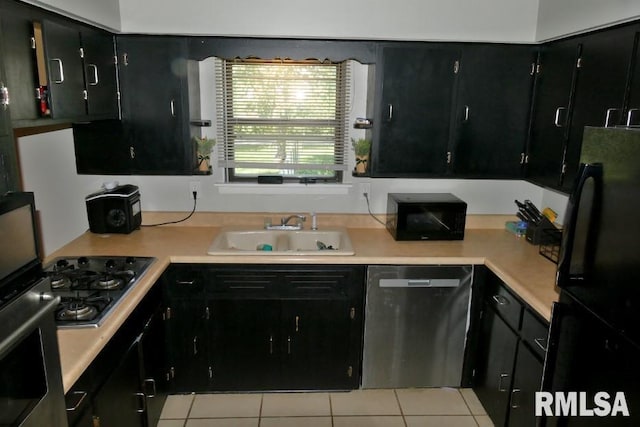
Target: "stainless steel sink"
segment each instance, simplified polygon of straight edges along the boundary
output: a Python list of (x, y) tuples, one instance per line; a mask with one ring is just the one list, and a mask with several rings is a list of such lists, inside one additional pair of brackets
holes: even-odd
[(215, 238), (208, 250), (208, 254), (213, 255), (305, 255), (337, 256), (354, 255), (354, 251), (348, 234), (345, 229), (336, 228), (323, 230), (274, 230), (239, 228), (224, 228)]

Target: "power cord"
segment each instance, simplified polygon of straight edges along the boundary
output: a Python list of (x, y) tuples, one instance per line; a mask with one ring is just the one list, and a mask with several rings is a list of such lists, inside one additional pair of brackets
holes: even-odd
[(196, 210), (197, 202), (197, 193), (198, 192), (194, 191), (192, 193), (194, 202), (192, 211), (185, 218), (178, 220), (165, 222), (161, 223), (151, 224), (142, 224), (141, 227), (152, 227), (178, 223), (183, 222), (187, 220), (192, 217)]
[(386, 227), (386, 223), (378, 218), (371, 212), (369, 199), (368, 195), (369, 194), (365, 192), (363, 195), (366, 200), (368, 212), (372, 218), (376, 220), (377, 222)]

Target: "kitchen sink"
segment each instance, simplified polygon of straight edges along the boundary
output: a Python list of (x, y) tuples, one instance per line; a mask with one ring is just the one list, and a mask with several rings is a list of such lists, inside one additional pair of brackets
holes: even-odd
[(234, 228), (224, 228), (215, 238), (208, 250), (208, 254), (213, 255), (320, 255), (339, 256), (354, 255), (354, 251), (348, 234), (345, 229), (307, 230), (277, 230)]

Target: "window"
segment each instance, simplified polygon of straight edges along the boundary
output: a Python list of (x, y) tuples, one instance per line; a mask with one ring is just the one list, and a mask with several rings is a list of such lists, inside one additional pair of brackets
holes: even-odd
[(309, 179), (339, 181), (345, 168), (345, 151), (348, 126), (347, 125), (349, 76), (347, 63), (336, 63), (313, 61), (250, 60), (219, 60), (216, 67), (217, 89), (218, 140), (223, 143), (219, 146), (219, 165), (225, 168), (228, 181), (255, 181), (259, 175), (281, 175), (285, 180), (298, 181)]

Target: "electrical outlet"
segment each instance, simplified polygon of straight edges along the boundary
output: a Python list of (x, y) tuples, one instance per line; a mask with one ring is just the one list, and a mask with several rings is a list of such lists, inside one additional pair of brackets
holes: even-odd
[(189, 199), (193, 199), (193, 192), (197, 192), (196, 198), (200, 198), (202, 197), (201, 192), (201, 182), (197, 181), (193, 181), (189, 182), (189, 193), (188, 195)]
[(360, 190), (360, 194), (364, 199), (364, 194), (366, 193), (370, 199), (371, 195), (371, 184), (369, 183), (360, 183), (359, 185)]

